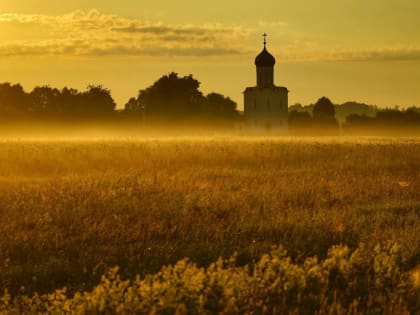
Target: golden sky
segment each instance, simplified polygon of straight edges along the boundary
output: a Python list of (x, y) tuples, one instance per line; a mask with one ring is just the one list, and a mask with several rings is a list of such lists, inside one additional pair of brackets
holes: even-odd
[(91, 83), (100, 83), (109, 88), (120, 107), (140, 89), (152, 84), (158, 77), (171, 71), (186, 75), (191, 73), (202, 82), (202, 91), (207, 92), (216, 91), (230, 96), (242, 107), (242, 90), (255, 84), (254, 58), (262, 48), (262, 33), (267, 32), (269, 36), (268, 48), (277, 59), (276, 83), (290, 89), (290, 102), (312, 103), (322, 96), (327, 96), (337, 103), (351, 100), (386, 106), (400, 106), (420, 105), (420, 0), (304, 0), (234, 1), (218, 0), (206, 1), (188, 0), (166, 1), (121, 0), (117, 1), (81, 0), (64, 1), (48, 0), (0, 0), (0, 82), (21, 82), (28, 91), (36, 85), (69, 86), (82, 89)]

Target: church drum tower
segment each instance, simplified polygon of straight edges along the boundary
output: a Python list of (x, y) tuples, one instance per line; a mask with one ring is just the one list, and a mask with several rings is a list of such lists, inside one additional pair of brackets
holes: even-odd
[(244, 92), (244, 114), (246, 127), (252, 133), (264, 134), (268, 135), (273, 134), (287, 134), (288, 128), (288, 96), (289, 90), (285, 87), (279, 87), (274, 85), (274, 68), (276, 61), (274, 57), (267, 51), (266, 44), (266, 34), (264, 34), (264, 47), (262, 52), (256, 57), (255, 61), (257, 76), (257, 86), (246, 88)]

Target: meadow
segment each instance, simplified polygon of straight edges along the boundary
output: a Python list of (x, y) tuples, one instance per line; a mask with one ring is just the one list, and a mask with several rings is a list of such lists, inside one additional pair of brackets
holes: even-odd
[(242, 138), (113, 139), (67, 140), (0, 140), (0, 293), (0, 313), (11, 314), (31, 313), (126, 314), (420, 314), (420, 140), (415, 138), (301, 138)]

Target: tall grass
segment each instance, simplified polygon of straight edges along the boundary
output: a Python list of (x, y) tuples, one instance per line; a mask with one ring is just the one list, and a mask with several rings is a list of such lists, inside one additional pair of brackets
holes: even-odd
[(122, 279), (157, 273), (164, 265), (172, 265), (186, 257), (199, 267), (207, 267), (221, 257), (227, 258), (236, 253), (235, 267), (256, 263), (276, 245), (282, 244), (292, 262), (300, 266), (310, 257), (327, 258), (329, 249), (341, 243), (354, 252), (362, 243), (367, 252), (390, 241), (398, 245), (402, 261), (398, 267), (403, 272), (410, 272), (420, 264), (420, 142), (415, 139), (344, 139), (340, 140), (242, 139), (206, 139), (102, 141), (4, 141), (0, 143), (0, 290), (8, 289), (12, 296), (50, 292), (65, 286), (69, 294), (94, 288), (108, 269), (118, 265)]

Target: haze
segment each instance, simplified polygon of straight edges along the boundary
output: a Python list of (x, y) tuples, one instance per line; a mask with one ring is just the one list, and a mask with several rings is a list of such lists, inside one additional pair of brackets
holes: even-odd
[(120, 108), (140, 89), (149, 86), (160, 76), (171, 71), (193, 75), (202, 82), (202, 90), (206, 92), (216, 91), (230, 96), (242, 106), (242, 92), (245, 87), (254, 84), (255, 78), (253, 60), (262, 47), (262, 32), (269, 33), (269, 49), (277, 57), (276, 84), (288, 86), (291, 91), (290, 103), (312, 103), (325, 94), (337, 103), (351, 100), (384, 106), (400, 106), (420, 105), (420, 40), (418, 35), (420, 3), (414, 0), (354, 0), (334, 1), (330, 0), (312, 1), (205, 1), (136, 1), (132, 0), (110, 1), (82, 1), (60, 2), (49, 0), (0, 0), (0, 81), (20, 82), (28, 90), (36, 85), (69, 86), (82, 89), (91, 83), (100, 83), (111, 90)]

